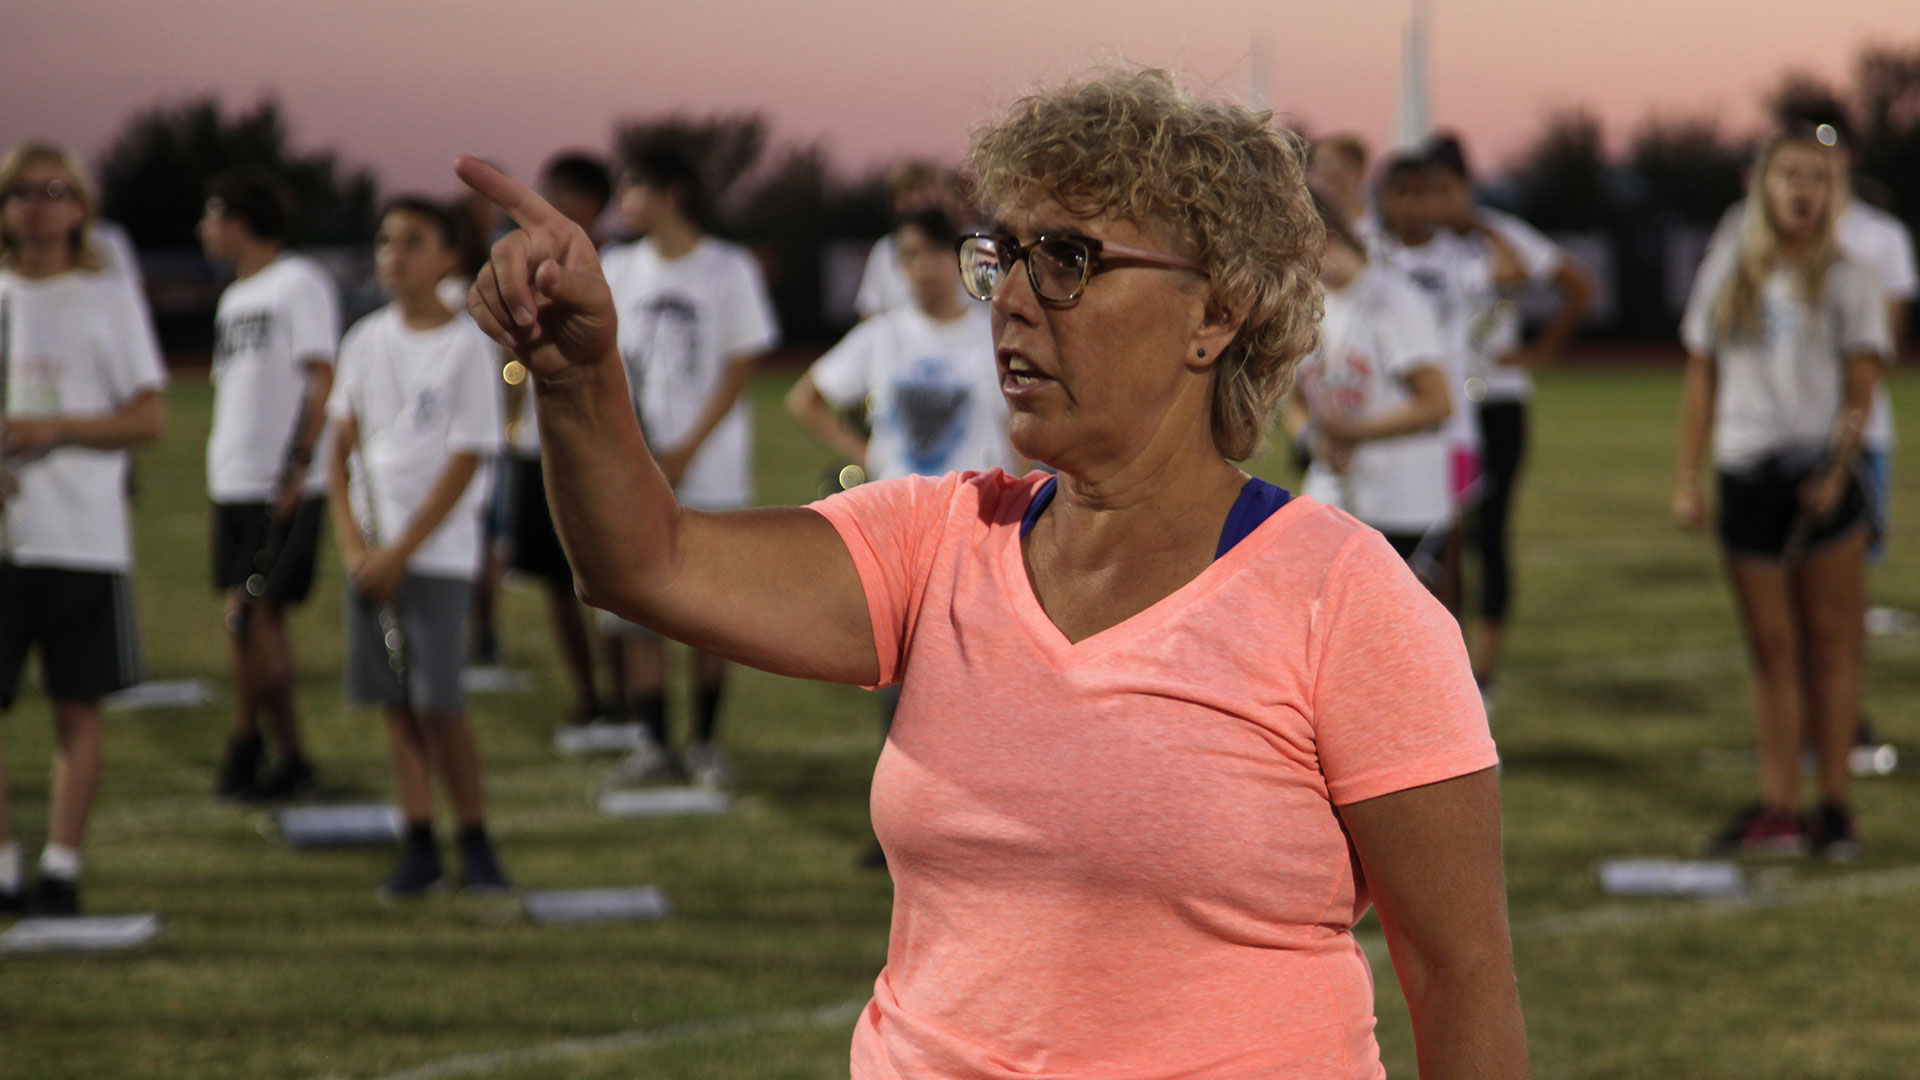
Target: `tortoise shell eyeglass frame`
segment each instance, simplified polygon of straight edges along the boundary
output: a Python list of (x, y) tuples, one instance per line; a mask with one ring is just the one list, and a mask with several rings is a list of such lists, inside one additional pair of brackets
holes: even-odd
[(1025, 262), (1030, 285), (1041, 300), (1055, 304), (1070, 304), (1080, 299), (1093, 275), (1128, 264), (1206, 273), (1201, 264), (1192, 259), (1075, 234), (1042, 234), (1023, 246), (1009, 236), (978, 232), (961, 235), (955, 243), (963, 284), (969, 294), (982, 301), (991, 300), (994, 289), (1016, 263)]

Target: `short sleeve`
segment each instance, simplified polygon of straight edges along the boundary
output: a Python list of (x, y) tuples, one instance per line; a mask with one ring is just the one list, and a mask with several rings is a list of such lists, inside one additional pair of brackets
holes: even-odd
[(1508, 214), (1489, 215), (1487, 223), (1514, 252), (1525, 272), (1529, 281), (1537, 284), (1549, 282), (1565, 256), (1560, 248), (1530, 223)]
[(1343, 805), (1492, 768), (1498, 758), (1457, 623), (1420, 583), (1380, 535), (1367, 530), (1347, 542), (1336, 559), (1314, 613), (1312, 717), (1321, 769), (1333, 804)]
[(338, 298), (330, 279), (326, 278), (323, 271), (313, 269), (293, 277), (287, 300), (290, 355), (296, 365), (303, 365), (317, 359), (332, 362), (339, 344), (340, 334), (340, 318)]
[(828, 403), (839, 409), (851, 408), (874, 390), (873, 381), (875, 339), (884, 318), (875, 318), (857, 325), (837, 344), (812, 365), (808, 372), (809, 378)]
[(721, 313), (720, 340), (720, 355), (729, 360), (762, 353), (776, 346), (779, 340), (779, 328), (760, 268), (751, 256), (742, 250), (728, 282)]
[(474, 452), (483, 456), (497, 454), (502, 447), (504, 421), (502, 395), (503, 384), (494, 366), (496, 355), (490, 341), (476, 329), (463, 327), (461, 349), (451, 390), (453, 406), (449, 425), (447, 445), (451, 452)]
[(1375, 325), (1379, 361), (1384, 370), (1394, 378), (1404, 379), (1416, 369), (1429, 366), (1444, 367), (1444, 346), (1432, 305), (1409, 286), (1390, 289), (1386, 298), (1387, 309)]
[(917, 607), (926, 582), (939, 535), (966, 478), (975, 474), (952, 473), (942, 477), (914, 476), (868, 483), (811, 504), (809, 508), (825, 516), (842, 538), (856, 566), (867, 601), (877, 652), (879, 676), (876, 686), (889, 686), (899, 681)]
[(1920, 266), (1916, 265), (1915, 243), (1911, 231), (1897, 220), (1891, 223), (1889, 242), (1887, 277), (1883, 283), (1888, 299), (1899, 302), (1910, 302), (1920, 297)]
[(1874, 352), (1886, 364), (1893, 360), (1892, 339), (1886, 295), (1879, 282), (1867, 271), (1851, 263), (1840, 263), (1831, 286), (1836, 306), (1837, 336), (1843, 359), (1863, 351)]
[(856, 294), (855, 303), (856, 311), (863, 319), (877, 315), (888, 309), (891, 299), (888, 286), (894, 253), (894, 246), (890, 237), (883, 237), (871, 247)]
[(167, 379), (157, 335), (132, 279), (118, 274), (106, 278), (111, 294), (112, 345), (106, 358), (107, 382), (113, 402), (122, 404), (143, 393), (165, 387)]
[(1724, 234), (1717, 232), (1704, 255), (1694, 278), (1680, 326), (1681, 342), (1688, 352), (1704, 356), (1712, 354), (1716, 346), (1715, 309), (1732, 268), (1737, 249), (1737, 232)]

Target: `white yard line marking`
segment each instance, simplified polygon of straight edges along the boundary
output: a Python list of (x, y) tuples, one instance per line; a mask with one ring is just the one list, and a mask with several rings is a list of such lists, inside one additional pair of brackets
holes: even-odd
[(485, 1076), (516, 1068), (584, 1058), (679, 1042), (711, 1038), (756, 1035), (784, 1029), (851, 1024), (868, 1001), (864, 998), (809, 1010), (794, 1010), (628, 1030), (605, 1035), (567, 1039), (515, 1050), (455, 1056), (380, 1078), (384, 1080), (437, 1080), (448, 1077)]

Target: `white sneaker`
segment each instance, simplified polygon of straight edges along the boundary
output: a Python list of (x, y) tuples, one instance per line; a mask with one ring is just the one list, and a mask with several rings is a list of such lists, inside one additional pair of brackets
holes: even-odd
[(717, 746), (709, 742), (698, 742), (689, 745), (685, 753), (686, 768), (690, 779), (696, 785), (717, 790), (731, 786), (734, 779), (734, 772), (730, 762)]
[(643, 728), (633, 746), (622, 761), (606, 773), (601, 784), (602, 788), (608, 788), (653, 785), (677, 782), (679, 778), (670, 755)]

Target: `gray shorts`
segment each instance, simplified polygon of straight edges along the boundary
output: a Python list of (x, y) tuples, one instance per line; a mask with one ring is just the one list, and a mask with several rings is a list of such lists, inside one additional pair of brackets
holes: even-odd
[(407, 574), (393, 606), (399, 620), (402, 665), (407, 675), (405, 691), (386, 645), (378, 611), (348, 586), (345, 599), (345, 694), (354, 705), (408, 706), (416, 714), (458, 713), (465, 708), (461, 677), (466, 651), (466, 622), (471, 605), (472, 583), (463, 579)]

